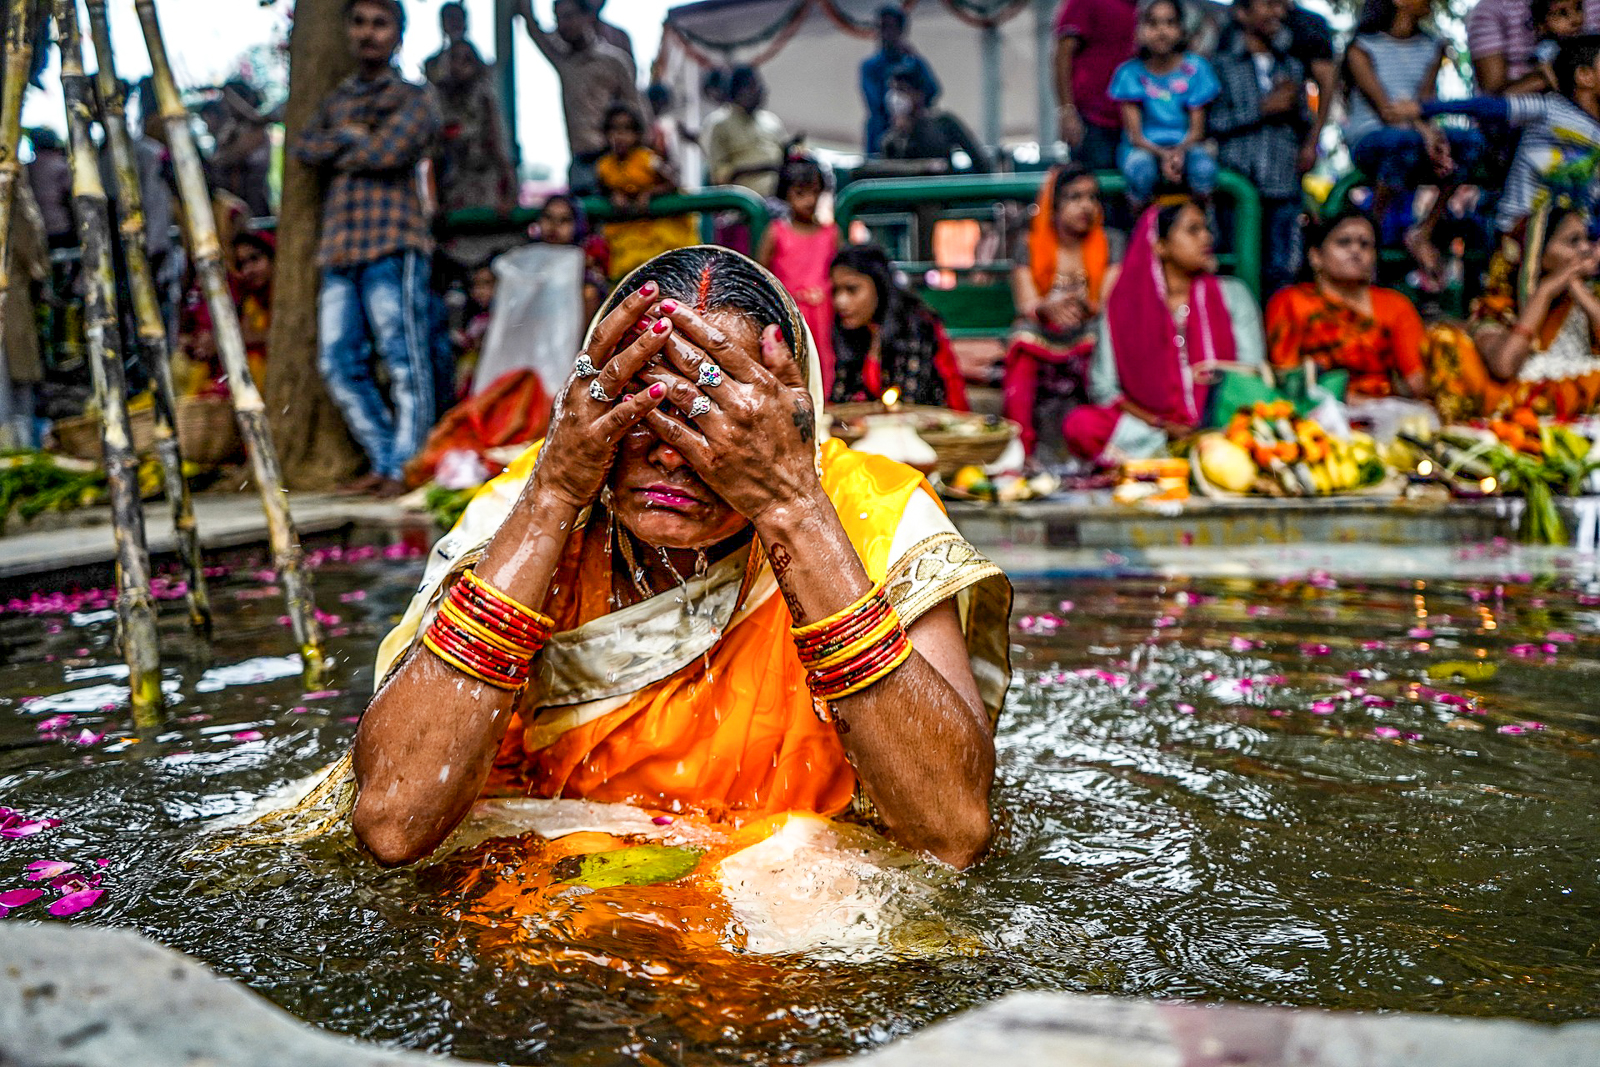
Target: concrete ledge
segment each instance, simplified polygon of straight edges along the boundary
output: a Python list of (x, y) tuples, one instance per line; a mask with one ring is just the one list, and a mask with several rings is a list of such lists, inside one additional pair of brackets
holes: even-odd
[(976, 1064), (1057, 1065), (1082, 1067), (1596, 1067), (1600, 1064), (1600, 1021), (1551, 1026), (1511, 1020), (1489, 1020), (1410, 1014), (1375, 1014), (1168, 1001), (1138, 1001), (1096, 996), (1032, 992), (1013, 994), (847, 1062), (879, 1067), (969, 1067)]
[(220, 978), (189, 958), (126, 930), (61, 924), (0, 921), (0, 1062), (8, 1067), (185, 1067), (425, 1067), (464, 1062), (417, 1054), (392, 1052), (313, 1029), (236, 983)]
[[(1072, 1067), (1600, 1067), (1600, 1020), (1557, 1025), (1411, 1014), (1376, 1014), (1032, 992), (1012, 994), (847, 1062), (877, 1067), (968, 1067), (975, 1064), (1060, 1064)], [(52, 923), (0, 922), (0, 1063), (10, 1067), (424, 1067), (466, 1062), (388, 1050), (338, 1037), (305, 1025), (238, 984), (220, 978), (193, 960), (126, 930)]]

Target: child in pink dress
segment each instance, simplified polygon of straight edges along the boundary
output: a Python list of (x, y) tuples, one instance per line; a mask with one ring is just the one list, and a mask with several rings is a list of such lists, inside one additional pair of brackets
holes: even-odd
[(815, 340), (823, 373), (824, 396), (831, 388), (835, 366), (831, 338), (833, 315), (829, 282), (830, 265), (839, 245), (838, 226), (818, 223), (817, 209), (824, 186), (824, 175), (819, 164), (809, 156), (798, 156), (787, 160), (780, 172), (777, 196), (789, 205), (790, 218), (774, 220), (764, 234), (756, 256), (792, 294)]

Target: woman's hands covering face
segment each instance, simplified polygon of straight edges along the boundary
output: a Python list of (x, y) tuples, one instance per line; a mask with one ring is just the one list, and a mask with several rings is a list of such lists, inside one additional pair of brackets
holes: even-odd
[[(756, 521), (772, 508), (801, 501), (821, 489), (815, 466), (815, 413), (798, 364), (775, 324), (760, 331), (757, 356), (750, 355), (748, 338), (736, 338), (680, 303), (668, 299), (659, 306), (659, 313), (676, 327), (665, 345), (666, 360), (645, 366), (637, 377), (652, 389), (660, 386), (676, 411), (670, 414), (652, 403), (641, 419), (666, 443), (680, 452), (707, 486), (748, 519)], [(708, 364), (721, 372), (720, 381), (702, 374)]]
[[(649, 282), (622, 301), (597, 325), (555, 404), (546, 441), (529, 484), (578, 510), (593, 503), (609, 475), (620, 439), (648, 412), (652, 411), (666, 399), (665, 384), (630, 393), (630, 383), (646, 363), (660, 354), (675, 330), (671, 321), (662, 317), (650, 325), (642, 318), (659, 295), (657, 284)], [(634, 326), (643, 327), (639, 337), (620, 351), (615, 349)], [(590, 364), (600, 373), (589, 377), (579, 373)], [(612, 400), (601, 400), (591, 393), (595, 387)]]

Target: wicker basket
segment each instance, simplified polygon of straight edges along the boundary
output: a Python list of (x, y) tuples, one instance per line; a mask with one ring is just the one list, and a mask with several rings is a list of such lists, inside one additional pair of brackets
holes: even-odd
[[(912, 418), (919, 435), (938, 455), (938, 472), (947, 479), (963, 467), (971, 465), (983, 466), (996, 461), (1020, 431), (1020, 427), (1012, 421), (950, 411), (942, 408), (914, 405), (901, 405), (895, 412)], [(864, 416), (884, 413), (883, 405), (873, 402), (834, 405), (827, 410), (833, 418), (831, 435), (853, 446), (865, 431), (854, 421)], [(953, 423), (967, 424), (961, 429), (951, 429)]]
[[(229, 400), (225, 396), (203, 395), (181, 398), (178, 402), (176, 419), (179, 442), (184, 461), (202, 468), (214, 468), (240, 456), (242, 444)], [(98, 463), (104, 461), (100, 418), (96, 415), (85, 415), (55, 421), (54, 430), (58, 450), (68, 455)], [(146, 407), (130, 414), (133, 444), (136, 453), (145, 454), (152, 450), (154, 433), (154, 411)]]

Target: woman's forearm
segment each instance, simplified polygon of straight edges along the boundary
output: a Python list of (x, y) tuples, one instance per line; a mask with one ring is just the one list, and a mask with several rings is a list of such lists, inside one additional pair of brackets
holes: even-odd
[[(354, 751), (358, 793), (353, 822), (358, 837), (382, 863), (409, 863), (430, 853), (461, 820), (481, 791), (495, 754), (511, 719), (516, 694), (471, 678), (419, 645), (388, 684), (378, 692), (358, 728)], [(487, 582), (513, 599), (530, 606), (542, 605), (578, 510), (530, 488), (490, 543), (475, 572)]]
[[(925, 850), (958, 867), (972, 862), (986, 847), (991, 833), (988, 800), (994, 765), (993, 738), (967, 662), (965, 644), (953, 608), (946, 603), (907, 627), (914, 651), (904, 664), (867, 690), (832, 703), (842, 743), (867, 792), (896, 840), (910, 848)], [(796, 624), (818, 621), (860, 599), (873, 585), (829, 501), (820, 496), (762, 517), (756, 527)]]

